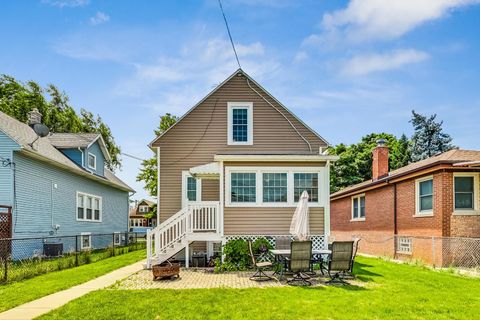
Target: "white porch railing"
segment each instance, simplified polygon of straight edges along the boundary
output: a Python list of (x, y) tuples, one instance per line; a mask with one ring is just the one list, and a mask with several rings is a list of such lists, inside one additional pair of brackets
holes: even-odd
[[(220, 213), (219, 202), (211, 201), (208, 202), (189, 202), (187, 208), (184, 208), (169, 218), (154, 229), (147, 232), (147, 267), (151, 268), (151, 261), (154, 256), (159, 256), (162, 254), (168, 254), (169, 249), (181, 251), (188, 243), (190, 235), (197, 233), (213, 233), (220, 234)], [(186, 239), (186, 243), (182, 242)]]

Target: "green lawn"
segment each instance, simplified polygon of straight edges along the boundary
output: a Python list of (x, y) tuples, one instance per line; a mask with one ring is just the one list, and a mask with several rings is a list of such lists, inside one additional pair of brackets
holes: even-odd
[(359, 281), (359, 286), (353, 286), (304, 288), (294, 287), (259, 289), (202, 289), (180, 290), (141, 290), (137, 291), (105, 290), (97, 291), (73, 301), (61, 308), (43, 316), (41, 319), (207, 319), (211, 318), (226, 319), (383, 319), (478, 319), (480, 307), (480, 279), (466, 278), (446, 272), (439, 272), (416, 266), (396, 264), (379, 259), (359, 257), (356, 269)]
[(63, 290), (90, 280), (137, 261), (144, 259), (146, 254), (145, 250), (139, 250), (114, 257), (109, 258), (93, 263), (73, 268), (60, 271), (52, 272), (29, 279), (4, 285), (0, 285), (0, 312), (58, 291)]

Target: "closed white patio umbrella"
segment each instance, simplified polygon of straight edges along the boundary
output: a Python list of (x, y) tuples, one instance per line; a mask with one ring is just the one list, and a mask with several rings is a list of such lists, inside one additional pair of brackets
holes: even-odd
[(308, 240), (309, 234), (309, 211), (308, 204), (309, 196), (307, 191), (303, 191), (300, 197), (299, 202), (292, 219), (290, 229), (290, 234), (299, 240), (302, 241)]

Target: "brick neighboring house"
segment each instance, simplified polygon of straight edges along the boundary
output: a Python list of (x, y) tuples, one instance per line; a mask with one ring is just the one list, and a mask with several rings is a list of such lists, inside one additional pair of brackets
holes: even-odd
[[(382, 140), (373, 151), (372, 172), (373, 179), (348, 187), (331, 195), (331, 227), (332, 237), (337, 240), (359, 237), (364, 239), (360, 243), (360, 252), (406, 259), (418, 259), (437, 265), (451, 265), (459, 261), (471, 260), (472, 252), (468, 241), (475, 241), (476, 251), (480, 250), (480, 240), (460, 239), (456, 237), (480, 238), (480, 199), (479, 195), (480, 151), (461, 150), (455, 149), (392, 171), (388, 173), (388, 148)], [(463, 262), (468, 265), (474, 262)]]

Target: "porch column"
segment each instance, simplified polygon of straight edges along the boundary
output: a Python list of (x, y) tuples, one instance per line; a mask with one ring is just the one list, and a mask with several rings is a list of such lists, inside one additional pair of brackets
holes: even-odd
[(189, 257), (190, 259), (189, 244), (190, 244), (188, 240), (187, 239), (187, 244), (185, 248), (185, 267), (188, 268), (189, 268)]

